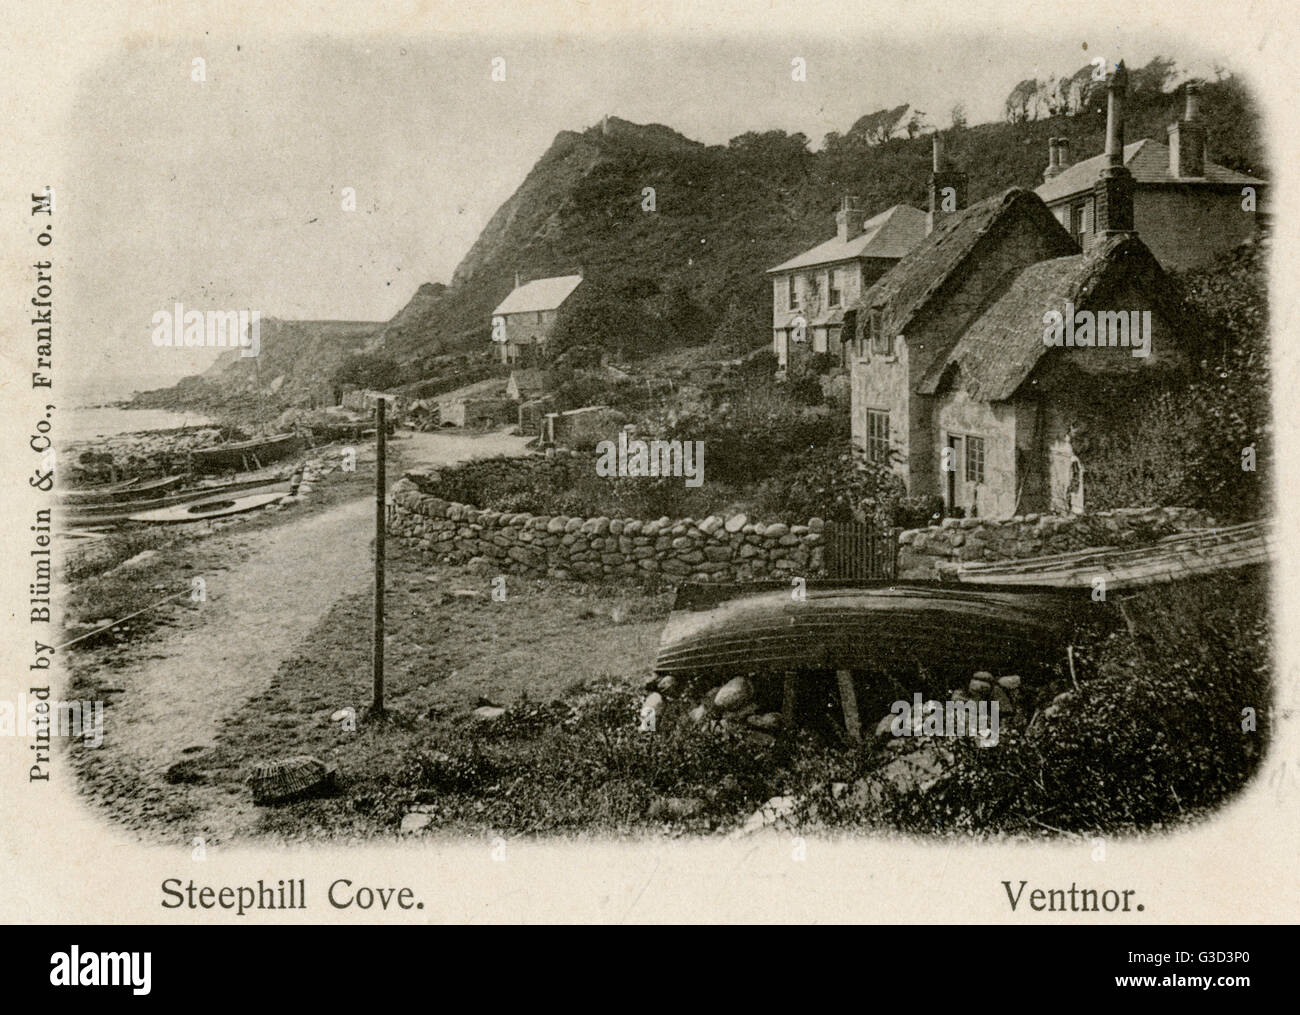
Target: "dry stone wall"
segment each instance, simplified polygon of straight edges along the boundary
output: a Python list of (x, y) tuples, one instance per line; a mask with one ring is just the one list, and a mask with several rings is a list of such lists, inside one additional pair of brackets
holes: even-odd
[[(763, 524), (740, 514), (694, 519), (636, 519), (516, 513), (475, 506), (455, 499), (474, 486), (464, 480), (496, 473), (551, 472), (561, 479), (578, 466), (576, 453), (561, 452), (552, 456), (491, 460), (438, 471), (410, 472), (393, 487), (387, 528), (391, 535), (413, 541), (429, 557), (446, 562), (480, 564), (497, 572), (567, 579), (646, 579), (660, 575), (670, 581), (725, 582), (824, 577), (824, 520), (813, 517), (806, 525)], [(1102, 546), (1140, 546), (1183, 531), (1214, 526), (1216, 520), (1203, 510), (1174, 507), (1131, 508), (1072, 516), (1026, 515), (1003, 520), (947, 519), (941, 525), (901, 532), (897, 578), (931, 579), (948, 577), (959, 562), (1016, 559)]]
[[(393, 487), (387, 530), (395, 536), (415, 541), (422, 551), (436, 559), (453, 563), (479, 563), (502, 572), (566, 579), (649, 579), (660, 574), (671, 581), (725, 582), (823, 575), (823, 520), (813, 517), (807, 525), (762, 524), (742, 514), (710, 516), (701, 520), (661, 518), (650, 520), (501, 512), (444, 499), (437, 493), (458, 488), (456, 469), (434, 473), (409, 473)], [(565, 457), (522, 459), (507, 467), (533, 470), (567, 468)]]

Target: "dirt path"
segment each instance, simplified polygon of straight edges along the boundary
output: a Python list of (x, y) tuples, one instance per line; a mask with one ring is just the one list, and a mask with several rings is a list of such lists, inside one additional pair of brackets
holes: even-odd
[[(228, 536), (245, 559), (206, 579), (206, 601), (175, 627), (164, 629), (111, 676), (121, 689), (106, 718), (103, 745), (84, 761), (91, 793), (129, 827), (152, 825), (158, 818), (185, 825), (176, 829), (177, 838), (188, 841), (190, 835), (213, 834), (219, 838), (248, 829), (257, 817), (244, 793), (198, 784), (179, 786), (167, 783), (167, 769), (188, 759), (199, 760), (213, 747), (221, 723), (269, 687), (281, 663), (291, 658), (336, 601), (365, 589), (372, 578), (373, 500), (365, 496), (268, 529)], [(523, 442), (498, 435), (418, 434), (395, 443), (398, 460), (390, 463), (391, 482), (414, 465), (443, 465), (473, 457), (519, 453)]]

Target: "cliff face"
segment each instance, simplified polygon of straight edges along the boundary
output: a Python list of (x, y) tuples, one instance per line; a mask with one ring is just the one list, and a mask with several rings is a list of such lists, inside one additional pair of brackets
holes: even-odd
[[(762, 340), (771, 297), (765, 269), (834, 235), (834, 212), (842, 194), (857, 195), (867, 216), (901, 202), (925, 207), (932, 140), (927, 136), (882, 138), (871, 124), (898, 118), (899, 110), (884, 110), (861, 118), (845, 135), (828, 135), (821, 151), (810, 153), (806, 137), (777, 131), (741, 134), (726, 145), (705, 146), (661, 125), (637, 125), (613, 117), (581, 132), (561, 131), (512, 195), (493, 215), (446, 285), (425, 282), (392, 320), (382, 323), (289, 321), (263, 322), (261, 383), (280, 382), (289, 396), (323, 384), (348, 351), (378, 351), (402, 364), (406, 382), (437, 374), (450, 354), (489, 350), (490, 312), (511, 289), (517, 272), (526, 280), (576, 272), (642, 305), (665, 342), (707, 343), (730, 306), (744, 311), (743, 328)], [(1041, 182), (1050, 137), (1067, 136), (1075, 160), (1101, 151), (1104, 113), (1086, 112), (1034, 121), (990, 124), (947, 131), (947, 152), (968, 175), (971, 203), (1012, 186), (1033, 187)], [(1234, 126), (1254, 114), (1241, 86), (1230, 79), (1205, 86), (1201, 102), (1215, 159), (1233, 166), (1257, 155), (1249, 134)], [(1157, 95), (1129, 103), (1129, 138), (1162, 136), (1181, 108), (1175, 95)], [(259, 375), (251, 360), (228, 356), (208, 372), (208, 379), (246, 392)]]

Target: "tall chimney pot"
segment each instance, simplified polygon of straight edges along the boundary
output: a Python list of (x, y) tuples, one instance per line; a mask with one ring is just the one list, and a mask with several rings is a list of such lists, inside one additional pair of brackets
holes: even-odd
[(862, 233), (864, 221), (859, 205), (859, 197), (845, 194), (841, 199), (841, 205), (836, 215), (837, 235), (840, 242), (846, 242), (855, 238)]
[(1069, 167), (1070, 163), (1069, 159), (1070, 143), (1069, 138), (1065, 137), (1061, 137), (1057, 139), (1057, 165), (1059, 170), (1063, 170)]
[(1134, 182), (1131, 174), (1124, 164), (1124, 106), (1128, 74), (1121, 60), (1108, 82), (1108, 114), (1106, 144), (1106, 164), (1094, 186), (1094, 196), (1096, 231), (1099, 236), (1134, 232)]
[(954, 168), (944, 151), (943, 140), (937, 131), (933, 136), (933, 158), (929, 192), (929, 211), (927, 219), (927, 234), (932, 231), (939, 220), (966, 207), (967, 175)]
[(1168, 127), (1169, 164), (1170, 174), (1176, 178), (1198, 178), (1204, 176), (1206, 156), (1207, 132), (1199, 117), (1199, 82), (1189, 81), (1185, 86), (1185, 109), (1183, 119)]
[(1058, 139), (1054, 137), (1049, 137), (1048, 141), (1049, 149), (1049, 160), (1048, 165), (1044, 172), (1043, 177), (1044, 181), (1049, 180), (1059, 174), (1060, 170), (1059, 166)]

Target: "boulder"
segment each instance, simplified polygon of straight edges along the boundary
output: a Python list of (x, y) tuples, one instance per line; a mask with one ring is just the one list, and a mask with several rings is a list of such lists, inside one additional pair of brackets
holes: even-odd
[(719, 688), (713, 696), (714, 705), (724, 711), (736, 711), (748, 705), (752, 702), (754, 694), (752, 685), (748, 679), (742, 676), (734, 678)]

